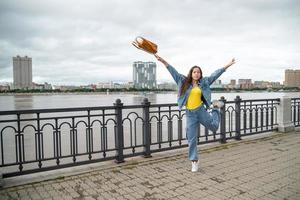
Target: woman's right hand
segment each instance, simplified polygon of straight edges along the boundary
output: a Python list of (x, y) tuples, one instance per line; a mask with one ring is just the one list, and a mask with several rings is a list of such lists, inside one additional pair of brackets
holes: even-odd
[(235, 65), (235, 58), (234, 58), (225, 66), (225, 70), (226, 69), (233, 65), (234, 63)]
[(166, 62), (168, 61), (166, 61), (162, 58), (156, 54), (154, 54), (154, 55), (158, 61), (162, 62), (165, 66), (166, 66), (170, 65)]

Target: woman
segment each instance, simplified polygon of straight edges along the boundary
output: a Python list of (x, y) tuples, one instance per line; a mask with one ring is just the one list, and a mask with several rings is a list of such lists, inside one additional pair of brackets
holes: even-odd
[[(220, 101), (213, 101), (211, 104), (211, 94), (210, 85), (229, 67), (235, 63), (235, 59), (232, 59), (228, 64), (221, 68), (215, 71), (211, 76), (207, 77), (202, 77), (202, 69), (198, 66), (193, 66), (190, 70), (187, 77), (183, 75), (178, 73), (175, 68), (170, 65), (162, 58), (156, 54), (154, 54), (158, 61), (162, 62), (166, 67), (169, 71), (178, 86), (178, 100), (177, 98), (179, 109), (181, 109), (184, 105), (186, 108), (186, 134), (188, 141), (189, 152), (188, 153), (189, 159), (192, 163), (192, 172), (197, 172), (199, 164), (198, 158), (197, 145), (197, 128), (199, 123), (203, 125), (207, 128), (212, 131), (216, 131), (218, 129), (220, 120), (220, 113), (219, 109), (225, 104)], [(208, 112), (206, 108), (212, 108), (211, 113)]]

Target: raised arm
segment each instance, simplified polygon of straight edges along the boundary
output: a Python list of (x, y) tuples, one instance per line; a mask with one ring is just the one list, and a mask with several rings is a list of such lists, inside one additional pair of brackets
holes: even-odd
[(178, 84), (184, 80), (182, 79), (186, 79), (185, 78), (182, 74), (178, 73), (176, 69), (173, 67), (166, 61), (162, 58), (156, 54), (153, 55), (157, 58), (158, 62), (159, 60), (162, 64), (163, 63), (170, 73), (177, 85), (180, 85)]
[(224, 66), (225, 70), (234, 64), (235, 64), (235, 59), (233, 58), (228, 64)]
[(153, 55), (158, 59), (156, 60), (160, 61), (162, 63), (167, 67), (169, 65), (167, 61), (166, 61), (162, 58), (156, 54)]
[(226, 71), (225, 70), (234, 64), (235, 64), (235, 59), (233, 58), (230, 62), (220, 69), (217, 70), (208, 77), (208, 80), (210, 85), (221, 76), (222, 73)]

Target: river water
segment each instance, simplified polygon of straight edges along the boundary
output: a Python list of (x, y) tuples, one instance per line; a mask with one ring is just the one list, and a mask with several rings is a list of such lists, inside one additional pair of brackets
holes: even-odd
[[(107, 106), (112, 106), (116, 99), (120, 99), (125, 105), (141, 104), (144, 98), (148, 98), (152, 104), (159, 103), (157, 104), (166, 103), (176, 103), (177, 96), (176, 92), (171, 92), (167, 93), (123, 93), (101, 94), (97, 93), (77, 94), (38, 94), (14, 95), (0, 96), (0, 111), (7, 110), (34, 109), (57, 108), (82, 107)], [(224, 96), (226, 100), (231, 101), (238, 95), (243, 99), (256, 99), (275, 98), (279, 98), (286, 95), (293, 98), (297, 97), (300, 98), (300, 92), (241, 92), (237, 93), (231, 92), (225, 93), (212, 93), (212, 99), (218, 99), (222, 96)]]

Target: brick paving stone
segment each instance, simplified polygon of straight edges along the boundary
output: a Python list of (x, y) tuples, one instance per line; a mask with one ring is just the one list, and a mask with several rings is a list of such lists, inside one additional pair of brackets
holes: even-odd
[(37, 193), (33, 194), (30, 195), (31, 199), (35, 200), (40, 199), (42, 199), (42, 197)]
[(219, 193), (214, 193), (211, 195), (217, 198), (217, 199), (222, 200), (228, 199), (228, 197), (224, 195), (224, 193), (217, 192)]
[(47, 192), (40, 192), (39, 194), (43, 199), (45, 198), (49, 198), (52, 196)]
[(190, 170), (190, 163), (187, 158), (186, 150), (180, 150), (171, 156), (167, 153), (158, 159), (154, 153), (152, 159), (140, 159), (137, 161), (116, 165), (111, 168), (97, 169), (93, 171), (82, 174), (70, 176), (65, 176), (64, 179), (54, 179), (47, 181), (13, 187), (0, 189), (0, 193), (1, 199), (39, 199), (114, 199), (118, 200), (133, 199), (204, 199), (209, 200), (232, 199), (246, 200), (257, 199), (300, 199), (299, 189), (300, 183), (300, 133), (270, 134), (266, 138), (248, 139), (246, 138), (241, 141), (229, 142), (223, 145), (219, 144), (214, 147), (208, 147), (200, 151), (200, 171), (194, 174)]
[(1, 194), (0, 198), (1, 196), (1, 200), (3, 199), (4, 200), (12, 199), (14, 198), (10, 198), (8, 194)]
[(86, 200), (95, 200), (95, 198), (91, 196), (87, 196), (82, 199)]

